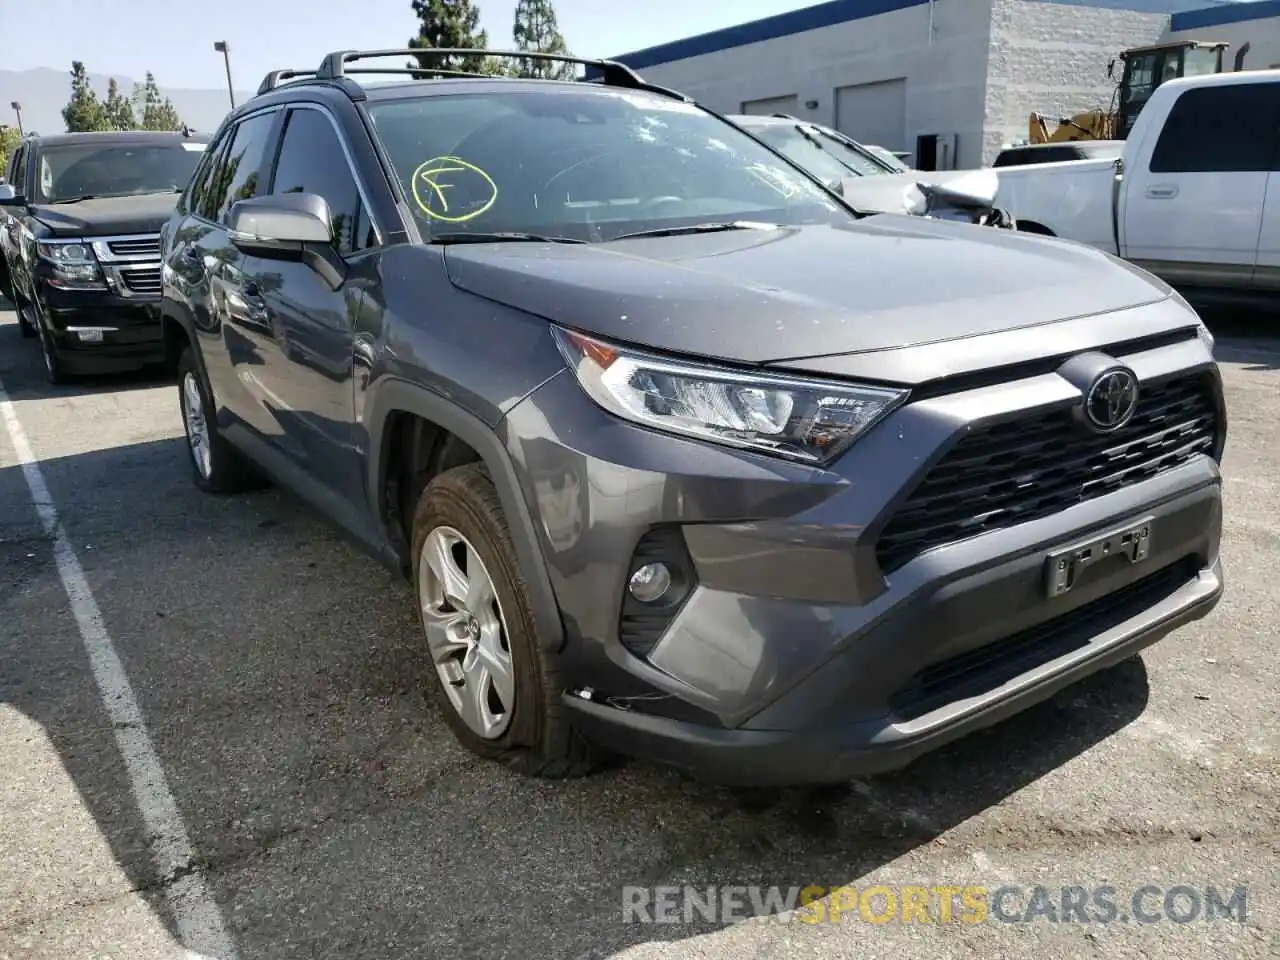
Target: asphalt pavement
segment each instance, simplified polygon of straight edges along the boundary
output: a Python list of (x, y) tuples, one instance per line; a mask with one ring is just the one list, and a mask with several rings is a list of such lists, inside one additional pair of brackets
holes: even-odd
[[(0, 752), (0, 959), (135, 960), (222, 954), (224, 958), (733, 958), (1259, 958), (1280, 956), (1280, 599), (1272, 566), (1280, 550), (1280, 321), (1231, 322), (1219, 331), (1231, 429), (1225, 461), (1225, 598), (1213, 614), (1130, 660), (985, 733), (973, 735), (896, 773), (835, 789), (738, 792), (696, 785), (669, 771), (633, 761), (566, 784), (524, 780), (459, 749), (424, 694), (429, 676), (409, 590), (288, 494), (275, 490), (221, 499), (200, 494), (190, 481), (174, 384), (143, 375), (52, 388), (43, 379), (35, 342), (21, 339), (12, 313), (0, 313)], [(810, 887), (844, 889), (813, 907), (742, 922), (679, 897), (668, 922), (638, 922), (623, 906), (687, 887), (749, 904)], [(946, 922), (903, 919), (908, 887), (958, 887), (987, 905)], [(1087, 892), (1091, 909), (1072, 913), (1063, 887)], [(1110, 922), (1094, 908), (1105, 885), (1118, 905)], [(1228, 908), (1206, 920), (1220, 893)]]

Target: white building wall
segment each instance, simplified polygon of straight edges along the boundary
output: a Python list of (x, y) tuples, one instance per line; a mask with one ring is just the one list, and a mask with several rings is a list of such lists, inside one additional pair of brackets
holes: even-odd
[(1107, 77), (1107, 65), (1122, 49), (1158, 42), (1166, 33), (1170, 22), (1168, 14), (1150, 14), (1050, 2), (1046, 0), (993, 0), (990, 53), (981, 164), (991, 163), (1002, 144), (1027, 138), (1031, 112), (1043, 113), (1051, 121), (1095, 108), (1111, 109), (1116, 82)]
[(1224, 41), (1231, 45), (1224, 53), (1224, 70), (1232, 71), (1235, 57), (1246, 41), (1250, 45), (1243, 63), (1243, 69), (1266, 69), (1280, 67), (1280, 20), (1272, 16), (1258, 19), (1221, 25), (1168, 32), (1163, 39), (1174, 40)]
[[(991, 0), (939, 0), (933, 6), (932, 43), (930, 36), (930, 4), (924, 3), (872, 17), (639, 69), (648, 80), (680, 90), (720, 113), (741, 113), (745, 102), (796, 96), (800, 117), (837, 127), (836, 90), (847, 86), (905, 79), (905, 144), (884, 144), (886, 148), (914, 151), (917, 136), (925, 134), (957, 134), (957, 167), (974, 167), (983, 159), (982, 150)], [(857, 128), (841, 122), (848, 134), (859, 139)], [(816, 108), (805, 107), (810, 100), (818, 102)]]

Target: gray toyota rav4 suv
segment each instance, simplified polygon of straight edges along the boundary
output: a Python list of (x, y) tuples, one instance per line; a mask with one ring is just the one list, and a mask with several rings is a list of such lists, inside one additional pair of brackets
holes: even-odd
[(465, 65), (393, 82), (359, 84), (357, 61), (424, 51), (331, 53), (316, 71), (277, 71), (224, 121), (162, 234), (164, 323), (197, 485), (216, 493), (272, 481), (297, 493), (414, 585), (435, 691), (453, 732), (468, 749), (532, 775), (574, 776), (611, 752), (651, 758), (709, 780), (738, 785), (818, 783), (890, 768), (1036, 702), (1208, 613), (1222, 596), (1220, 471), (1227, 422), (1211, 338), (1194, 311), (1162, 281), (1086, 245), (922, 218), (859, 214), (778, 153), (715, 114), (615, 63), (574, 61), (585, 76), (562, 81), (463, 76)]

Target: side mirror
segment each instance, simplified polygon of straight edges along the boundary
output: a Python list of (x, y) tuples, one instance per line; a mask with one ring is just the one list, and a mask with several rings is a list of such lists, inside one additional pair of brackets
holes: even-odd
[(26, 199), (20, 194), (19, 194), (13, 185), (0, 181), (0, 206), (26, 206)]
[(942, 183), (924, 183), (920, 186), (933, 200), (951, 206), (967, 210), (987, 211), (991, 209), (996, 199), (999, 189), (999, 176), (992, 169), (981, 169)]
[(236, 202), (229, 211), (228, 224), (231, 243), (244, 252), (272, 259), (301, 259), (307, 245), (332, 245), (333, 239), (329, 206), (323, 198), (315, 194), (294, 193), (258, 197)]

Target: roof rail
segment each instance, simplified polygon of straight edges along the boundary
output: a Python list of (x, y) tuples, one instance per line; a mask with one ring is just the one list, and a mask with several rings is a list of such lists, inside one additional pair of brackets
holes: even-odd
[(314, 77), (317, 71), (311, 70), (282, 69), (269, 72), (258, 87), (257, 94), (262, 95), (279, 87), (284, 81), (298, 77)]
[(559, 62), (582, 65), (598, 73), (603, 83), (607, 85), (648, 91), (683, 100), (690, 99), (675, 91), (648, 83), (629, 67), (617, 61), (583, 58), (565, 54), (556, 54), (537, 51), (507, 51), (478, 48), (443, 48), (423, 47), (359, 51), (355, 50), (337, 51), (328, 54), (313, 75), (318, 80), (339, 80), (355, 73), (429, 75), (463, 77), (483, 77), (475, 71), (435, 69), (428, 67), (388, 68), (348, 68), (347, 64), (362, 60), (387, 57), (458, 56)]

